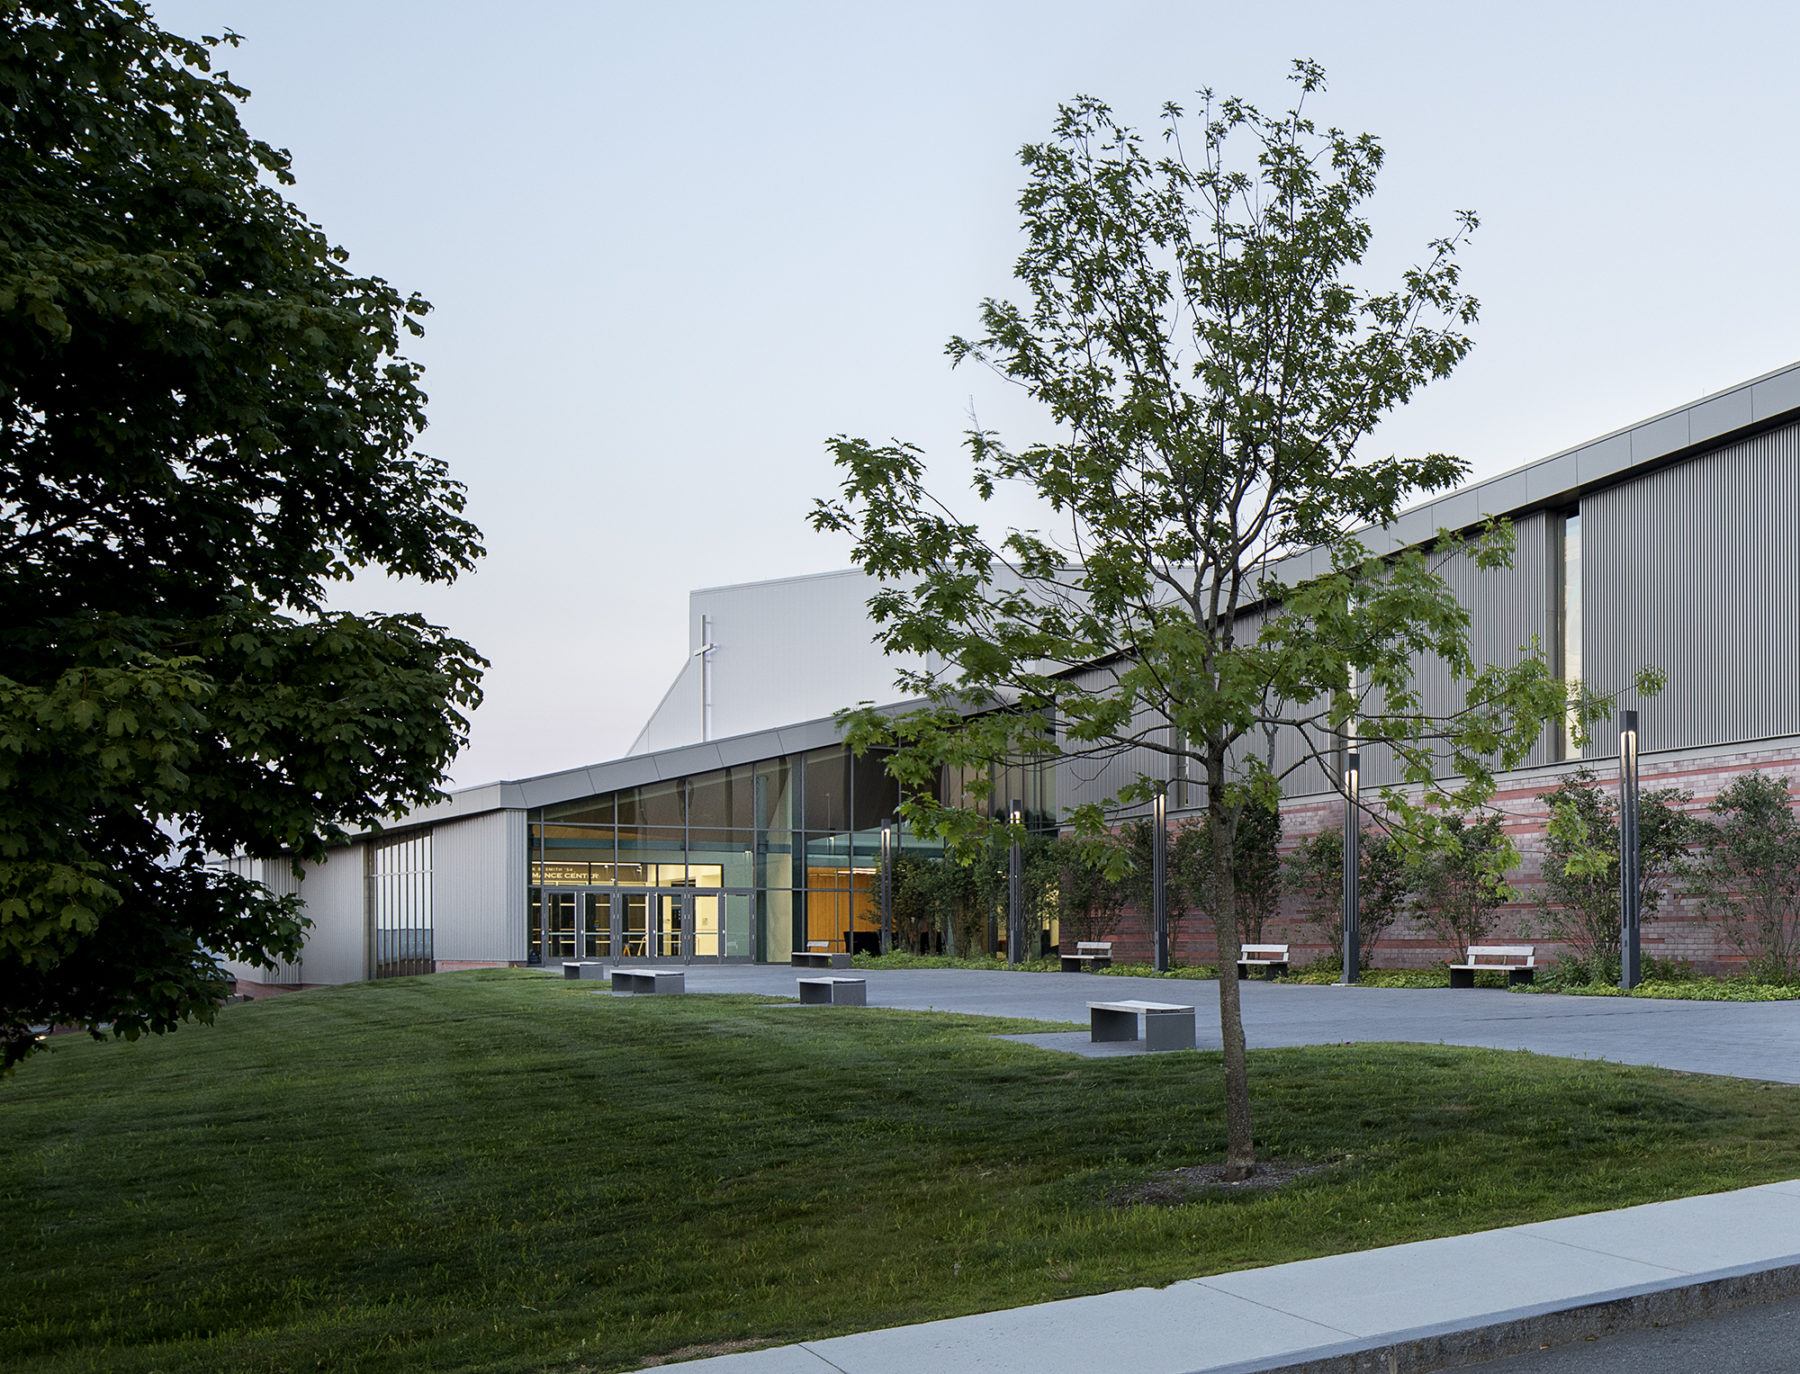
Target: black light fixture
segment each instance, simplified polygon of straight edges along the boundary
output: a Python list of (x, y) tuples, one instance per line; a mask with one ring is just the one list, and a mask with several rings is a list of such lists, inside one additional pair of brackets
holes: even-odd
[(1342, 982), (1349, 985), (1358, 981), (1360, 966), (1360, 914), (1359, 910), (1360, 824), (1359, 804), (1360, 764), (1358, 751), (1348, 750), (1343, 777), (1345, 808), (1342, 838), (1343, 872), (1343, 915)]
[(1170, 967), (1168, 929), (1166, 832), (1167, 828), (1167, 791), (1158, 791), (1153, 800), (1152, 851), (1153, 964), (1157, 971), (1168, 971)]
[(1620, 800), (1619, 804), (1621, 952), (1620, 988), (1628, 990), (1636, 986), (1641, 979), (1640, 920), (1641, 914), (1639, 822), (1638, 711), (1630, 709), (1620, 712)]
[(891, 947), (893, 920), (893, 853), (894, 823), (892, 818), (883, 819), (880, 829), (880, 887), (881, 899), (880, 926), (880, 951), (884, 956), (890, 952)]
[(1007, 951), (1009, 964), (1017, 965), (1023, 962), (1023, 925), (1022, 850), (1019, 836), (1024, 818), (1022, 801), (1016, 799), (1010, 802), (1009, 817), (1012, 830), (1008, 867), (1008, 902)]

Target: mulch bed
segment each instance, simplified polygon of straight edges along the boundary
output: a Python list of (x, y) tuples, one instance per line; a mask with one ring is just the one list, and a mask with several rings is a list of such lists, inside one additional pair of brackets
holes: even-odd
[(1320, 1173), (1331, 1166), (1324, 1164), (1297, 1164), (1278, 1161), (1259, 1161), (1249, 1179), (1226, 1180), (1226, 1166), (1222, 1164), (1183, 1166), (1161, 1172), (1138, 1184), (1109, 1194), (1108, 1199), (1114, 1206), (1178, 1206), (1192, 1201), (1235, 1194), (1276, 1190), (1302, 1178)]

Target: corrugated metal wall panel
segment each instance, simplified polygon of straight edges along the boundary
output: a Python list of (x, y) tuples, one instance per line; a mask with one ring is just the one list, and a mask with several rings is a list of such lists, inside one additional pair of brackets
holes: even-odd
[[(1644, 751), (1743, 741), (1800, 732), (1800, 559), (1800, 427), (1790, 425), (1595, 493), (1582, 501), (1583, 613), (1583, 678), (1600, 691), (1625, 693), (1620, 702), (1641, 711), (1640, 748)], [(1669, 676), (1664, 692), (1640, 701), (1627, 689), (1641, 666), (1657, 666)], [(1603, 727), (1584, 753), (1591, 757), (1616, 757), (1617, 733)]]
[[(255, 859), (243, 856), (236, 856), (224, 861), (221, 866), (228, 871), (260, 882), (275, 895), (291, 895), (299, 890), (300, 881), (288, 859)], [(280, 962), (273, 970), (234, 960), (221, 960), (222, 964), (233, 977), (264, 984), (283, 985), (298, 985), (301, 981), (301, 966), (297, 963)]]
[(521, 810), (509, 810), (503, 813), (505, 817), (505, 860), (506, 874), (505, 919), (506, 959), (523, 962), (527, 958), (528, 889), (528, 812)]
[[(508, 926), (508, 909), (513, 883), (507, 856), (511, 815), (523, 818), (524, 812), (493, 812), (477, 817), (435, 825), (432, 830), (432, 909), (435, 956), (438, 961), (505, 961), (516, 957)], [(523, 903), (524, 885), (520, 874), (519, 895)]]
[(369, 942), (366, 918), (365, 846), (359, 842), (331, 851), (320, 864), (307, 864), (300, 889), (311, 925), (301, 963), (301, 982), (323, 984), (354, 982), (369, 978)]
[[(1436, 568), (1456, 598), (1470, 612), (1469, 647), (1477, 669), (1492, 665), (1508, 667), (1518, 664), (1534, 635), (1544, 652), (1549, 653), (1552, 629), (1549, 548), (1552, 520), (1541, 511), (1516, 520), (1513, 566), (1484, 571), (1467, 551), (1443, 560)], [(1416, 658), (1414, 671), (1420, 688), (1422, 710), (1434, 716), (1447, 716), (1463, 708), (1469, 684), (1454, 679), (1444, 661), (1433, 656)], [(1362, 746), (1363, 777), (1368, 786), (1377, 787), (1399, 781), (1399, 770), (1391, 750), (1375, 743)], [(1527, 761), (1532, 764), (1553, 762), (1554, 733), (1546, 730)]]

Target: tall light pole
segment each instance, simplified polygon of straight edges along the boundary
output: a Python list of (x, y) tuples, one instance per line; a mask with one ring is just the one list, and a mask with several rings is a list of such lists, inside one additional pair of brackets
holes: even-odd
[(1023, 928), (1022, 853), (1019, 830), (1023, 823), (1023, 802), (1014, 798), (1010, 804), (1010, 821), (1013, 828), (1009, 852), (1008, 875), (1008, 924), (1007, 928), (1008, 962), (1014, 965), (1022, 963), (1024, 936)]
[(1620, 784), (1619, 829), (1620, 840), (1621, 988), (1629, 990), (1639, 984), (1641, 973), (1640, 928), (1641, 913), (1639, 821), (1638, 714), (1637, 710), (1622, 710), (1620, 716)]
[(1152, 836), (1152, 867), (1153, 965), (1157, 971), (1168, 971), (1170, 966), (1168, 933), (1167, 866), (1166, 844), (1167, 834), (1167, 791), (1158, 791), (1153, 801)]
[(1359, 755), (1354, 749), (1346, 752), (1344, 776), (1345, 808), (1342, 843), (1343, 865), (1343, 967), (1342, 982), (1352, 984), (1359, 980), (1360, 954), (1359, 872), (1360, 868)]
[(893, 920), (893, 853), (894, 823), (891, 817), (883, 820), (880, 829), (880, 951), (884, 956), (890, 952), (891, 947)]

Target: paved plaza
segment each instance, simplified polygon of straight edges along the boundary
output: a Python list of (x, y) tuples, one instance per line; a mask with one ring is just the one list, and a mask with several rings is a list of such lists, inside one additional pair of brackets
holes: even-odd
[[(1275, 984), (1249, 979), (1240, 985), (1247, 1040), (1252, 1049), (1338, 1043), (1390, 1041), (1506, 1049), (1800, 1084), (1800, 1002), (1732, 1003), (1525, 994), (1485, 989), (1384, 989), (1358, 986)], [(1132, 999), (1195, 1004), (1199, 1049), (1218, 1049), (1217, 987), (1211, 982), (1101, 975), (943, 970), (852, 970), (867, 981), (868, 1006), (1038, 1019), (1088, 1025), (1087, 1002)], [(794, 998), (798, 973), (784, 965), (689, 965), (686, 986), (695, 993), (755, 993)], [(1075, 1035), (1029, 1037), (1050, 1047), (1074, 1049), (1087, 1041), (1085, 1030)]]

